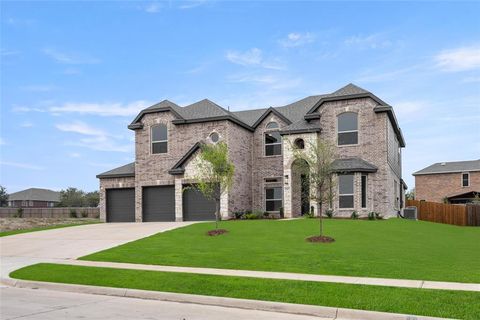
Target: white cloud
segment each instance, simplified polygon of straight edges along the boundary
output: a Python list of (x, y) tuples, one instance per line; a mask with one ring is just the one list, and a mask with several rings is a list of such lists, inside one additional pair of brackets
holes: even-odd
[(129, 117), (137, 115), (141, 110), (151, 105), (149, 102), (144, 101), (140, 100), (126, 104), (116, 103), (66, 103), (62, 105), (49, 107), (48, 111), (59, 114), (60, 113), (71, 113), (84, 114), (104, 116), (129, 116)]
[(247, 50), (248, 51), (242, 53), (237, 51), (228, 51), (226, 55), (227, 60), (228, 60), (233, 63), (238, 64), (245, 66), (254, 65), (259, 65), (262, 61), (262, 52), (260, 49), (256, 48), (251, 48), (253, 49)]
[(34, 124), (33, 123), (29, 121), (27, 121), (23, 122), (20, 126), (23, 128), (29, 128), (34, 126)]
[(80, 121), (75, 121), (77, 122), (58, 124), (57, 123), (56, 128), (62, 131), (67, 132), (71, 132), (80, 134), (84, 135), (95, 136), (108, 136), (108, 134), (103, 131), (99, 129), (97, 129), (85, 123)]
[(278, 59), (264, 59), (263, 56), (262, 50), (257, 48), (253, 48), (244, 52), (240, 52), (231, 50), (226, 53), (226, 59), (234, 64), (238, 64), (244, 66), (251, 66), (260, 67), (268, 69), (283, 70), (285, 68)]
[(86, 55), (78, 53), (68, 53), (59, 51), (55, 49), (49, 48), (45, 48), (47, 49), (43, 49), (43, 53), (52, 58), (55, 62), (63, 64), (96, 64), (100, 62), (100, 60), (96, 58)]
[(68, 156), (72, 158), (80, 158), (81, 156), (81, 154), (76, 152), (72, 152), (68, 153)]
[(447, 71), (451, 72), (472, 70), (480, 68), (480, 45), (475, 45), (477, 46), (463, 47), (442, 51), (433, 58), (436, 63), (436, 67), (443, 71)]
[(182, 10), (195, 8), (207, 3), (207, 1), (205, 0), (191, 0), (193, 1), (188, 1), (178, 7), (179, 9), (183, 9)]
[(160, 11), (162, 7), (162, 5), (161, 4), (157, 2), (153, 2), (144, 7), (144, 11), (148, 13), (156, 13)]
[(22, 90), (32, 92), (48, 92), (56, 89), (58, 87), (51, 85), (27, 85), (29, 86), (25, 86), (21, 87)]
[(31, 164), (15, 162), (1, 161), (0, 160), (0, 165), (9, 166), (23, 169), (34, 170), (44, 170), (45, 168), (43, 167)]
[(40, 108), (31, 107), (21, 106), (14, 105), (12, 109), (12, 111), (18, 113), (35, 112), (45, 112), (45, 110)]
[(304, 45), (310, 43), (314, 42), (315, 38), (314, 34), (308, 32), (306, 33), (299, 33), (291, 32), (293, 33), (289, 33), (285, 39), (282, 39), (278, 42), (284, 47), (296, 47)]
[(79, 134), (85, 136), (74, 141), (67, 142), (68, 145), (80, 146), (100, 151), (130, 152), (133, 148), (133, 144), (130, 143), (126, 144), (120, 144), (115, 140), (122, 139), (122, 137), (113, 135), (102, 130), (91, 126), (81, 121), (76, 121), (74, 122), (57, 124), (56, 128), (61, 131)]
[(392, 42), (383, 38), (382, 34), (376, 33), (369, 35), (358, 35), (347, 38), (344, 42), (347, 46), (353, 46), (361, 48), (379, 49), (389, 47), (392, 45)]
[(228, 78), (229, 82), (242, 83), (248, 83), (265, 86), (266, 89), (275, 90), (291, 88), (299, 86), (301, 82), (301, 78), (295, 78), (289, 77), (287, 78), (280, 76), (269, 74), (242, 74), (238, 75), (233, 75)]

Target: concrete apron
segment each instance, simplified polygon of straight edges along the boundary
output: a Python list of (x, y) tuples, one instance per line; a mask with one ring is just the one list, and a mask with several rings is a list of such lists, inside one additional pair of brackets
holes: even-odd
[(199, 295), (152, 291), (134, 289), (105, 287), (82, 285), (55, 283), (34, 281), (20, 280), (9, 278), (0, 278), (2, 284), (18, 288), (35, 289), (40, 289), (90, 294), (124, 297), (163, 301), (198, 304), (254, 310), (276, 312), (320, 317), (325, 319), (366, 320), (422, 320), (445, 319), (440, 318), (400, 314), (350, 309), (330, 307), (296, 304), (264, 301)]

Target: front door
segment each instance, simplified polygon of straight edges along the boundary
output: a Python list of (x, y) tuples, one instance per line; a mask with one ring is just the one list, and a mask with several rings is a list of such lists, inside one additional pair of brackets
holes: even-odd
[(309, 202), (310, 198), (309, 194), (310, 188), (309, 179), (308, 175), (302, 173), (301, 178), (301, 215), (305, 215), (305, 214), (309, 213)]

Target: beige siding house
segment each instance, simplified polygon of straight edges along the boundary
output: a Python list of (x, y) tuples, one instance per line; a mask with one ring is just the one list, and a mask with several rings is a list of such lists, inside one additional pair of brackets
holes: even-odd
[(334, 163), (336, 184), (335, 198), (331, 205), (337, 216), (350, 216), (354, 210), (363, 216), (374, 210), (388, 217), (395, 216), (402, 209), (405, 185), (402, 180), (401, 159), (401, 148), (405, 147), (405, 142), (398, 124), (392, 107), (371, 93), (354, 85), (350, 84), (332, 93), (308, 97), (288, 105), (261, 109), (231, 112), (208, 100), (203, 100), (187, 106), (181, 107), (172, 102), (165, 100), (142, 111), (128, 127), (135, 132), (135, 162), (100, 174), (101, 217), (107, 221), (172, 221), (213, 219), (213, 204), (192, 188), (185, 188), (195, 183), (195, 161), (201, 143), (216, 143), (223, 140), (228, 146), (230, 158), (236, 167), (233, 188), (221, 201), (221, 214), (226, 219), (237, 211), (260, 210), (291, 217), (299, 216), (313, 210), (316, 216), (319, 212), (302, 189), (302, 177), (299, 173), (291, 149), (293, 145), (304, 149), (322, 140), (328, 140), (336, 148), (336, 159)]

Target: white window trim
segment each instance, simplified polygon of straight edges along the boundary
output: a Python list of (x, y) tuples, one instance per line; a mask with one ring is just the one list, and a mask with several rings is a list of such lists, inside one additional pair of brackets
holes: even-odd
[[(157, 123), (159, 124), (155, 124), (150, 127), (150, 154), (153, 155), (162, 155), (167, 154), (169, 149), (168, 144), (168, 136), (169, 132), (168, 125), (161, 123)], [(153, 138), (153, 128), (160, 125), (164, 125), (167, 129), (167, 139), (165, 140), (159, 140), (154, 141)], [(167, 151), (163, 153), (153, 153), (153, 144), (155, 143), (159, 143), (162, 142), (166, 142), (167, 144)]]
[[(338, 206), (339, 210), (350, 210), (355, 209), (355, 179), (356, 175), (354, 173), (350, 174), (353, 176), (353, 193), (351, 194), (341, 194), (340, 191), (340, 183), (338, 183)], [(353, 196), (353, 203), (354, 207), (346, 208), (344, 208), (340, 207), (340, 197), (342, 196)], [(338, 179), (339, 181), (339, 178)]]
[(263, 156), (267, 158), (274, 157), (279, 157), (283, 155), (283, 146), (280, 150), (280, 154), (276, 155), (266, 155), (266, 146), (281, 145), (283, 144), (283, 139), (281, 136), (281, 141), (279, 142), (272, 143), (266, 144), (265, 141), (265, 135), (271, 132), (277, 132), (280, 130), (277, 128), (274, 129), (266, 130), (263, 135)]
[[(468, 172), (462, 172), (461, 177), (461, 187), (464, 188), (470, 187), (470, 173)], [(465, 187), (463, 184), (463, 176), (466, 174), (468, 176), (467, 181), (468, 183)]]
[[(268, 211), (267, 208), (267, 201), (281, 201), (281, 206), (283, 207), (284, 204), (283, 199), (283, 185), (278, 185), (274, 186), (273, 184), (279, 184), (282, 182), (273, 182), (267, 183), (269, 182), (264, 182), (264, 186), (263, 190), (264, 196), (264, 210), (265, 212), (274, 213), (278, 213), (281, 211)], [(267, 199), (266, 194), (266, 189), (268, 188), (281, 188), (282, 190), (282, 198), (280, 199)]]
[[(358, 126), (359, 128), (359, 117), (358, 112), (350, 111), (347, 111), (337, 114), (336, 119), (336, 141), (337, 147), (345, 147), (356, 146), (360, 145), (360, 136)], [(342, 114), (346, 114), (344, 113), (353, 113), (357, 115), (357, 130), (352, 130), (340, 131), (338, 127), (339, 118)], [(357, 132), (357, 143), (355, 144), (344, 144), (340, 145), (339, 143), (339, 139), (338, 138), (340, 133), (350, 133), (353, 132)]]

